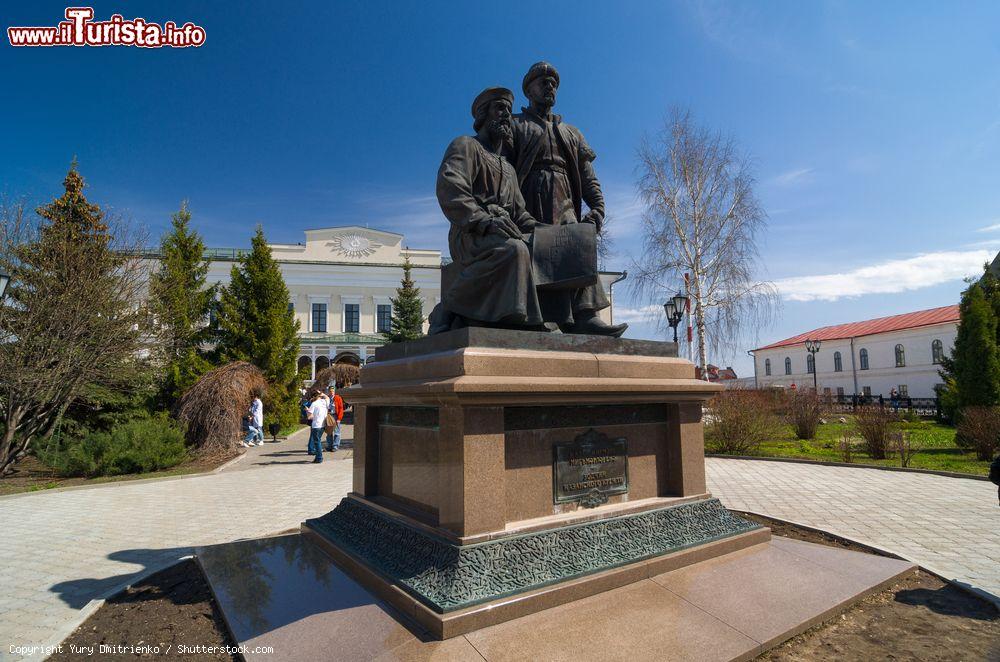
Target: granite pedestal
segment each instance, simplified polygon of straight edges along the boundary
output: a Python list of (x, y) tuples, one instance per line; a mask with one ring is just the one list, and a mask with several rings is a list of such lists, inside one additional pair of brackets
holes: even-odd
[(693, 364), (677, 357), (675, 344), (596, 337), (469, 328), (378, 349), (374, 362), (364, 367), (360, 384), (349, 388), (344, 397), (355, 406), (353, 490), (329, 515), (303, 523), (304, 534), (327, 550), (355, 579), (411, 617), (436, 637), (447, 638), (611, 589), (768, 540), (770, 531), (732, 515), (705, 491), (702, 406), (720, 387), (695, 379)]

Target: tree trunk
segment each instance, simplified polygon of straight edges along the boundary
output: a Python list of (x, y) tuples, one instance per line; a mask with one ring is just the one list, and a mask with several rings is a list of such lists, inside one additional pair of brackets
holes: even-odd
[(16, 431), (23, 417), (23, 413), (20, 409), (15, 411), (9, 412), (6, 422), (6, 427), (3, 434), (2, 440), (0, 440), (0, 475), (6, 475), (12, 471), (14, 462), (18, 459), (19, 453), (27, 448), (27, 442), (20, 449), (16, 443)]
[(697, 333), (698, 357), (698, 361), (701, 372), (701, 379), (705, 381), (709, 381), (707, 366), (707, 353), (705, 333), (706, 328), (705, 319), (705, 311), (702, 298), (700, 274), (696, 269), (693, 274), (692, 285), (692, 292), (694, 296), (694, 308), (695, 324)]

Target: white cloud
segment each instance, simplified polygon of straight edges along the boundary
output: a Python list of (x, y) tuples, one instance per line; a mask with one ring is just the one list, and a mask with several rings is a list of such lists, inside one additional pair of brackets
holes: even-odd
[(982, 233), (1000, 231), (1000, 223), (996, 223), (988, 226), (977, 229), (976, 231)]
[(789, 186), (809, 181), (814, 170), (813, 168), (797, 168), (782, 173), (770, 180), (772, 184), (780, 186)]
[(644, 208), (642, 201), (638, 198), (632, 185), (618, 182), (610, 182), (602, 184), (605, 201), (606, 213), (609, 219), (609, 231), (614, 239), (624, 238), (633, 234), (639, 229)]
[(993, 257), (988, 250), (970, 250), (966, 251), (945, 251), (923, 254), (910, 258), (893, 260), (840, 273), (812, 276), (805, 276), (780, 279), (775, 283), (783, 299), (790, 301), (830, 301), (869, 294), (882, 294), (909, 291), (957, 280), (980, 273), (984, 264)]
[(663, 316), (664, 312), (661, 305), (648, 305), (637, 308), (623, 307), (615, 306), (614, 313), (615, 322), (626, 322), (630, 324), (643, 324), (656, 322), (658, 316)]

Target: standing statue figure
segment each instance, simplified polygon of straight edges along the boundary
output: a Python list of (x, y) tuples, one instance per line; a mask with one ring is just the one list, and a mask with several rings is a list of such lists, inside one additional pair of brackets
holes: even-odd
[[(604, 198), (593, 165), (596, 155), (577, 128), (563, 122), (560, 116), (552, 113), (560, 80), (557, 70), (545, 61), (532, 65), (523, 79), (522, 88), (530, 104), (513, 118), (513, 139), (511, 155), (527, 211), (537, 222), (556, 226), (580, 222), (594, 224), (598, 232), (605, 216)], [(545, 322), (555, 322), (563, 332), (619, 336), (626, 330), (627, 324), (609, 325), (599, 318), (598, 312), (611, 305), (598, 279), (594, 284), (577, 289), (563, 290), (543, 289), (537, 294)], [(589, 210), (583, 215), (583, 202)]]
[(436, 192), (442, 211), (450, 222), (449, 247), (454, 263), (445, 267), (449, 282), (442, 288), (442, 302), (431, 315), (431, 333), (443, 332), (451, 328), (470, 325), (545, 330), (539, 304), (528, 244), (535, 221), (527, 212), (519, 189), (515, 169), (501, 153), (512, 137), (511, 114), (514, 94), (506, 88), (492, 87), (479, 94), (471, 105), (476, 136), (459, 136), (449, 145), (438, 172)]

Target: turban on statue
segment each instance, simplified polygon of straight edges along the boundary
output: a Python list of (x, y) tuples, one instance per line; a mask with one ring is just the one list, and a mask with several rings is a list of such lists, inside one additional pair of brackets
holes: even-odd
[(522, 82), (522, 90), (526, 96), (529, 84), (536, 79), (545, 76), (550, 76), (554, 78), (558, 87), (560, 80), (557, 70), (549, 63), (543, 61), (533, 64), (525, 75)]
[(509, 89), (502, 87), (491, 87), (482, 91), (475, 99), (472, 104), (472, 114), (475, 121), (474, 126), (474, 130), (479, 131), (485, 119), (485, 114), (488, 107), (491, 102), (496, 100), (503, 99), (507, 100), (509, 104), (513, 105), (514, 97), (513, 93)]

